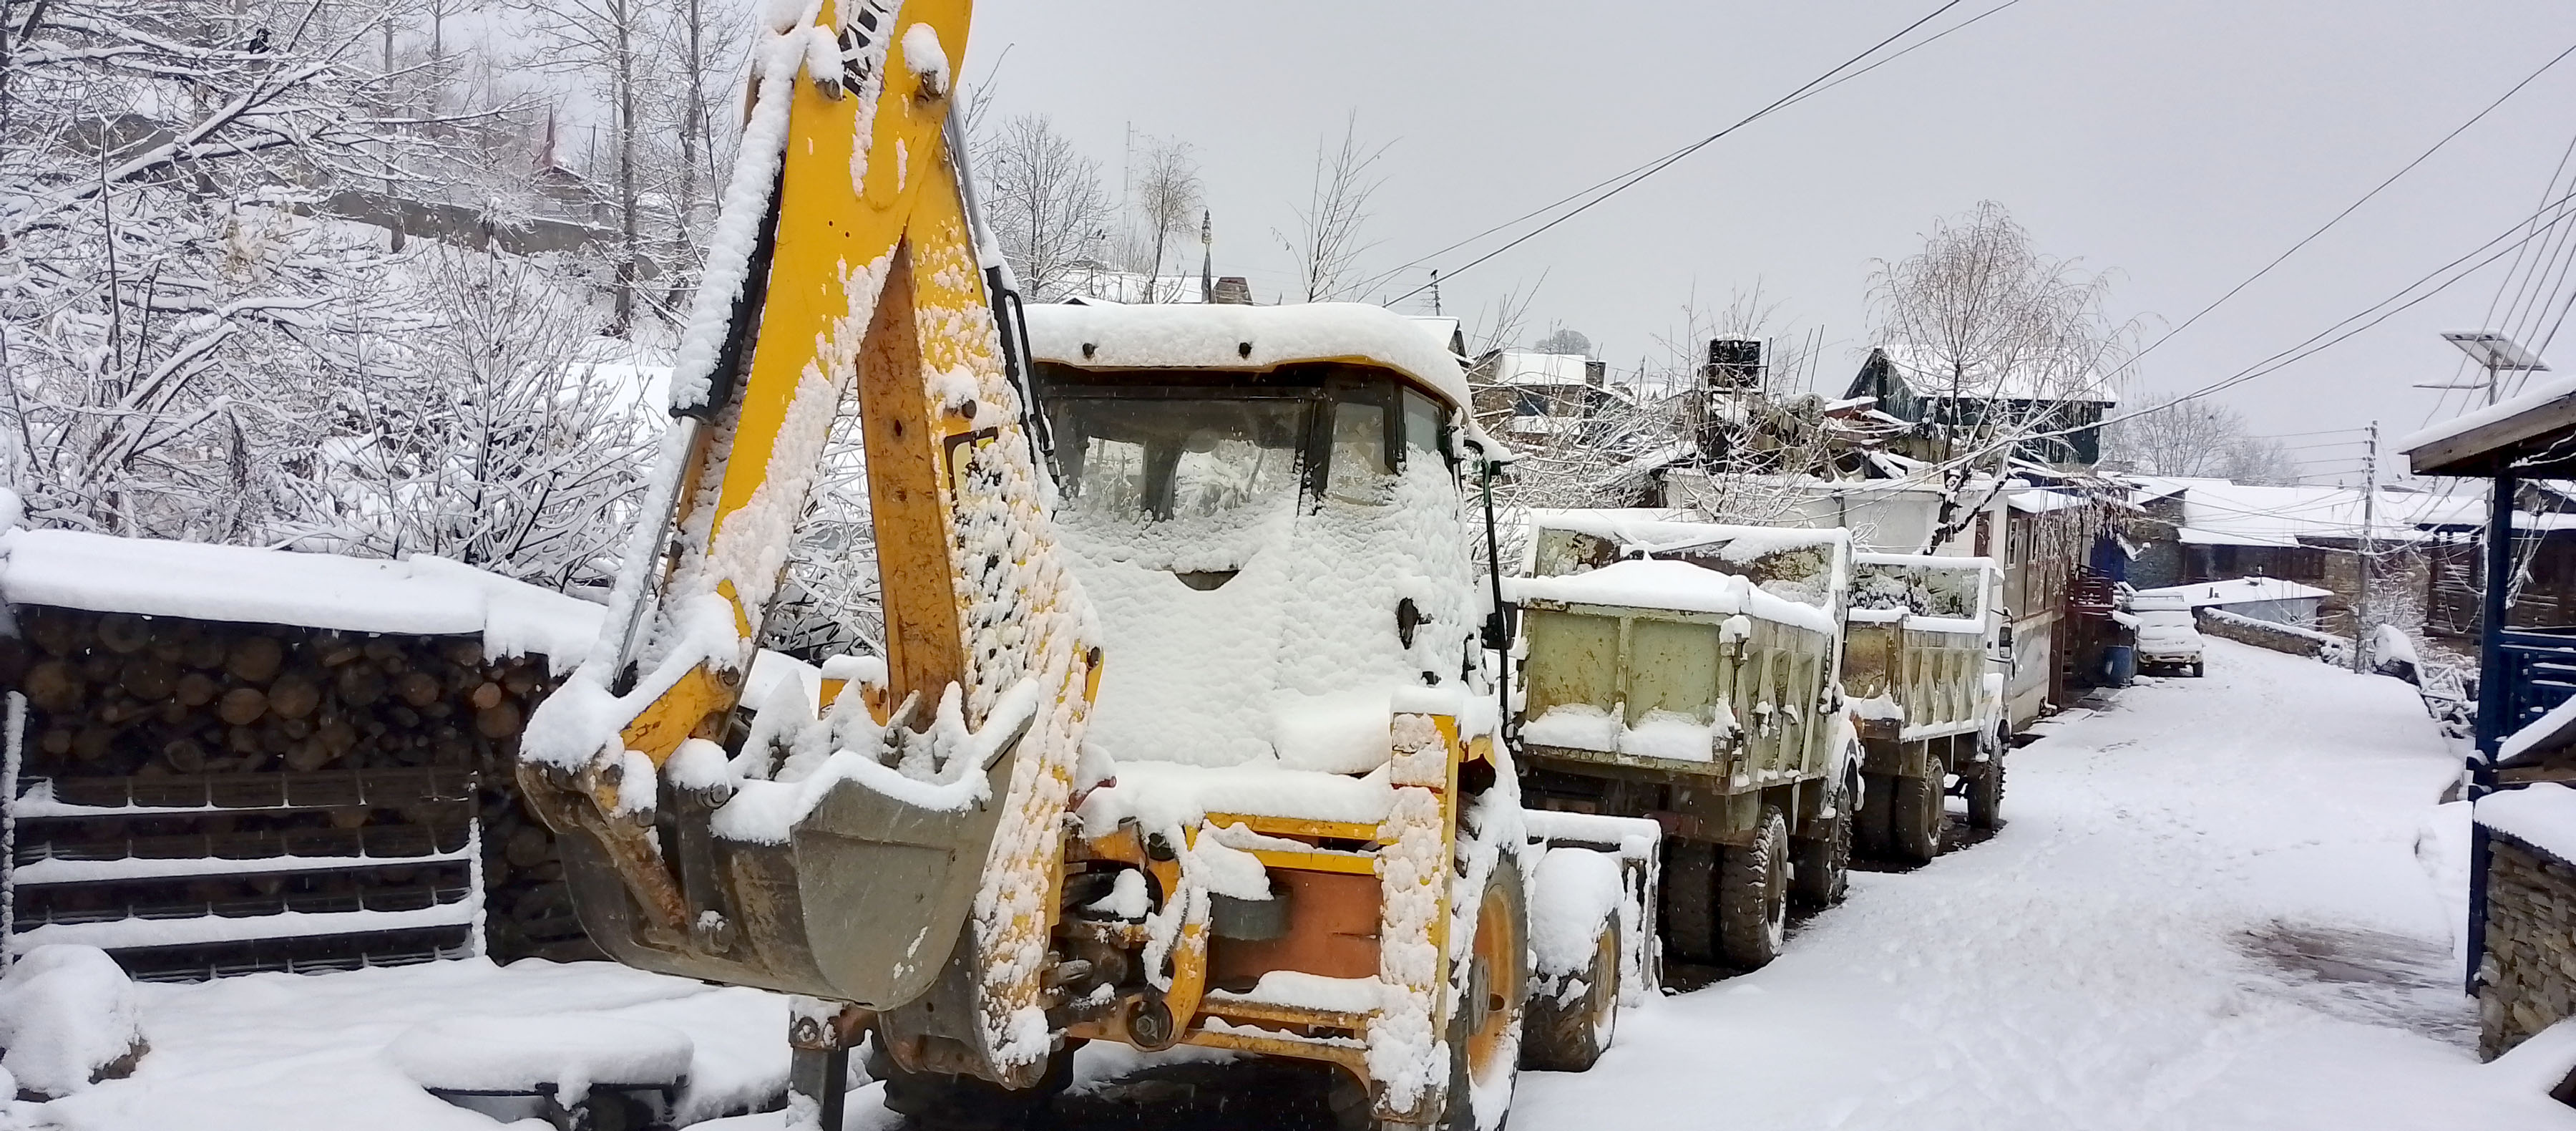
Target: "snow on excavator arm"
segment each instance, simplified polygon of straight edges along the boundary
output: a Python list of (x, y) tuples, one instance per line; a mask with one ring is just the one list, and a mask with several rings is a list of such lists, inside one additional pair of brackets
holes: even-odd
[[(527, 795), (558, 835), (577, 907), (591, 936), (628, 965), (895, 1010), (932, 994), (948, 1008), (926, 1034), (954, 1042), (960, 1067), (999, 1081), (1023, 1076), (1046, 1055), (1040, 980), (1051, 919), (1062, 820), (1098, 662), (1082, 597), (1057, 562), (1022, 371), (1006, 362), (977, 249), (960, 138), (944, 135), (972, 4), (951, 0), (808, 0), (802, 13), (779, 3), (755, 55), (750, 117), (672, 382), (674, 419), (596, 652), (531, 719), (518, 774)], [(883, 672), (819, 703), (739, 702), (763, 622), (818, 473), (830, 428), (855, 382), (886, 624)]]

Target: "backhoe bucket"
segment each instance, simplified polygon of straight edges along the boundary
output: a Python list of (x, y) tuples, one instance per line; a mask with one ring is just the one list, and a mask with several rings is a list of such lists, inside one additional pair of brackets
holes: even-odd
[[(987, 769), (988, 799), (952, 811), (920, 807), (844, 779), (779, 844), (723, 840), (707, 831), (707, 809), (667, 790), (657, 829), (603, 823), (583, 797), (554, 787), (541, 772), (522, 766), (521, 785), (559, 835), (559, 851), (580, 919), (591, 938), (623, 964), (684, 977), (754, 986), (890, 1010), (928, 993), (955, 947), (980, 889), (1017, 754), (1016, 746)], [(638, 866), (681, 877), (680, 890), (657, 893)], [(648, 902), (670, 907), (681, 915), (655, 914)]]

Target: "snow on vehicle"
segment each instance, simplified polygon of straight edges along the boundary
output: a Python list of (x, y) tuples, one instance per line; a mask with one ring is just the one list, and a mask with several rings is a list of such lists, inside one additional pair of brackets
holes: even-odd
[(2140, 670), (2159, 668), (2168, 671), (2187, 671), (2196, 678), (2204, 674), (2204, 640), (2197, 630), (2195, 612), (2188, 597), (2180, 594), (2140, 593), (2129, 596), (2127, 613), (2136, 623), (2136, 654)]
[(2001, 575), (1991, 560), (1977, 557), (1861, 554), (1855, 558), (1845, 630), (1842, 677), (1863, 749), (1861, 800), (1856, 810), (1855, 843), (1864, 854), (1925, 863), (1939, 853), (1951, 780), (1966, 797), (1970, 822), (1977, 828), (1995, 828), (2003, 797), (2009, 724), (2001, 717), (2001, 676), (1988, 671), (1999, 619), (1991, 614)]
[[(1084, 1040), (1213, 1047), (1336, 1065), (1336, 1108), (1356, 1123), (1495, 1127), (1520, 1063), (1577, 1067), (1613, 1032), (1600, 1005), (1651, 979), (1614, 940), (1644, 929), (1652, 826), (1525, 827), (1484, 639), (1493, 632), (1491, 495), (1471, 510), (1466, 484), (1509, 456), (1473, 426), (1461, 362), (1411, 319), (1355, 304), (1022, 308), (981, 229), (947, 101), (970, 6), (961, 0), (827, 4), (810, 27), (775, 5), (741, 160), (673, 380), (676, 425), (596, 653), (532, 718), (518, 775), (531, 803), (557, 831), (584, 925), (615, 958), (647, 969), (804, 995), (791, 1023), (792, 1087), (831, 1127), (849, 1052), (865, 1034), (871, 1071), (898, 1112), (1007, 1123), (1069, 1078), (1072, 1048)], [(795, 683), (751, 705), (740, 689), (847, 385), (858, 394), (888, 654), (826, 662), (820, 703)], [(1530, 1009), (1551, 1023), (1523, 1037)]]
[(1524, 669), (1516, 741), (1526, 799), (1544, 809), (1651, 819), (1665, 831), (1657, 925), (1667, 954), (1686, 961), (1756, 968), (1781, 952), (1788, 900), (1829, 905), (1843, 896), (1851, 839), (1844, 808), (1855, 778), (1854, 742), (1840, 688), (1840, 624), (1851, 556), (1846, 531), (1762, 528), (1651, 520), (1613, 512), (1545, 512), (1533, 522), (1530, 577), (1508, 579), (1505, 592), (1519, 608)]

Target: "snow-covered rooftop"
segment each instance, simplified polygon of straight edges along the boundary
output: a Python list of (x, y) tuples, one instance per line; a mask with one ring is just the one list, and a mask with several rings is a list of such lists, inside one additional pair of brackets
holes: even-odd
[(2333, 595), (2329, 590), (2278, 578), (2251, 577), (2220, 581), (2136, 590), (2138, 596), (2176, 596), (2184, 598), (2194, 608), (2246, 603), (2319, 598)]
[(1494, 384), (1539, 387), (1588, 386), (1587, 367), (1588, 359), (1582, 355), (1503, 350), (1490, 361)]
[(1033, 358), (1086, 369), (1187, 368), (1258, 371), (1301, 362), (1362, 360), (1397, 370), (1461, 409), (1471, 405), (1465, 374), (1456, 356), (1412, 319), (1372, 305), (1353, 303), (1317, 303), (1285, 306), (1199, 305), (1099, 306), (1032, 304), (1025, 309)]
[(436, 557), (420, 555), (398, 562), (264, 549), (126, 538), (62, 530), (16, 530), (0, 536), (0, 600), (98, 611), (386, 633), (480, 636), (494, 654), (543, 653), (560, 670), (586, 655), (598, 636), (601, 606)]
[[(2299, 539), (2358, 540), (2364, 531), (2364, 493), (2360, 488), (2328, 486), (2259, 486), (2214, 479), (2176, 479), (2168, 482), (2181, 485), (2185, 517), (2182, 541), (2193, 544), (2286, 547), (2300, 545)], [(2472, 497), (2381, 489), (2369, 511), (2369, 529), (2373, 537), (2384, 540), (2420, 537), (2422, 527), (2483, 524), (2483, 501)]]
[(2494, 423), (2499, 422), (2576, 394), (2576, 374), (2532, 386), (2519, 395), (2404, 436), (2395, 445), (2398, 452), (2408, 455)]
[(1949, 398), (1956, 382), (1958, 396), (1968, 399), (2059, 401), (2116, 404), (2119, 400), (2107, 379), (2091, 371), (2076, 374), (2049, 372), (2027, 365), (2000, 369), (1992, 359), (1968, 359), (1963, 374), (1950, 356), (1938, 348), (1891, 342), (1877, 348), (1888, 359), (1891, 373), (1922, 397)]

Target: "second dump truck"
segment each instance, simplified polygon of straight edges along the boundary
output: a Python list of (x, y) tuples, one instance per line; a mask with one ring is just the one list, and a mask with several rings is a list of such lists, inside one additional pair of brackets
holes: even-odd
[(1857, 789), (1857, 746), (1842, 696), (1842, 622), (1852, 556), (1845, 531), (1759, 528), (1638, 518), (1631, 512), (1544, 511), (1531, 523), (1530, 575), (1506, 583), (1520, 617), (1521, 696), (1515, 737), (1526, 803), (1547, 810), (1652, 819), (1665, 833), (1658, 919), (1665, 953), (1682, 961), (1756, 968), (1780, 953), (1790, 899), (1821, 906), (1841, 900), (1853, 835), (1848, 809)]

